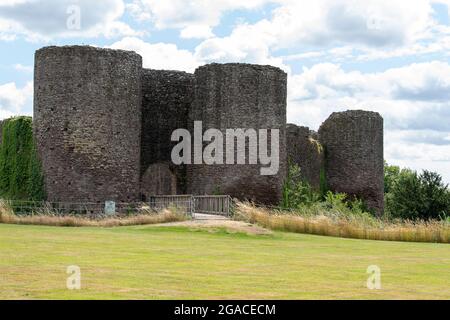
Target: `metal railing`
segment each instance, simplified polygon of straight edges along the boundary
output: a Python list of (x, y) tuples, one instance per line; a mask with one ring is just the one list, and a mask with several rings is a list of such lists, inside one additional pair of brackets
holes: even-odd
[[(195, 213), (225, 216), (229, 217), (232, 213), (233, 202), (230, 196), (210, 196), (206, 195), (202, 196), (184, 195), (158, 195), (149, 197), (147, 202), (142, 202), (124, 203), (118, 202), (114, 203), (114, 214), (130, 215), (143, 213), (148, 214), (157, 213), (164, 209), (168, 209), (173, 208), (194, 218)], [(70, 215), (93, 216), (98, 216), (109, 215), (105, 210), (105, 203), (85, 202), (59, 202), (37, 201), (9, 200), (0, 199), (16, 214), (21, 215)]]
[(204, 196), (194, 196), (195, 208), (195, 213), (216, 215), (227, 216), (231, 216), (232, 210), (232, 200), (230, 196), (226, 195), (222, 196), (218, 195), (219, 196), (212, 196), (206, 195)]
[(160, 210), (170, 208), (174, 208), (183, 211), (193, 217), (194, 211), (194, 201), (192, 195), (170, 195), (166, 196), (162, 195), (157, 196), (153, 196), (149, 197), (149, 201), (147, 203), (152, 209), (156, 210)]
[[(84, 203), (66, 202), (28, 201), (13, 200), (3, 200), (8, 207), (17, 215), (58, 215), (65, 216), (69, 215), (82, 216), (106, 216), (110, 215), (105, 210), (105, 203), (98, 203), (88, 202)], [(121, 215), (155, 214), (164, 209), (171, 208), (175, 208), (180, 212), (192, 216), (192, 200), (181, 200), (168, 202), (167, 200), (154, 199), (152, 202), (144, 202), (126, 203), (116, 202), (114, 213)]]

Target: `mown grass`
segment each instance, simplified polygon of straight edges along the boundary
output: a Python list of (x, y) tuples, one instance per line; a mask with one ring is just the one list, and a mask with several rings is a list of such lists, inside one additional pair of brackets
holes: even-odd
[(263, 227), (273, 230), (309, 234), (349, 238), (360, 239), (394, 241), (450, 243), (450, 223), (447, 221), (413, 221), (387, 220), (379, 219), (364, 213), (356, 214), (351, 214), (334, 209), (332, 210), (325, 210), (320, 207), (312, 207), (304, 208), (304, 211), (283, 211), (257, 207), (250, 203), (246, 203), (236, 202), (235, 219), (257, 224)]
[[(0, 225), (0, 299), (314, 299), (450, 299), (450, 251), (447, 245), (441, 244), (368, 241), (276, 232), (272, 235), (257, 235), (231, 234), (221, 230), (216, 233), (208, 231), (192, 231), (186, 228), (174, 227), (139, 226), (110, 228), (67, 228), (42, 226)], [(66, 287), (66, 268), (74, 264), (81, 268), (81, 290), (70, 291)], [(369, 290), (366, 286), (368, 265), (378, 265), (381, 269), (382, 290)]]

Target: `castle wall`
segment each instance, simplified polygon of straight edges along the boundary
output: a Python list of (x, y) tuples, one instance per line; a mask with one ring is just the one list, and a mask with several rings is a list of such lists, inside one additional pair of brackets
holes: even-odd
[(280, 129), (280, 167), (277, 175), (271, 176), (262, 176), (260, 172), (261, 165), (244, 164), (240, 165), (213, 165), (199, 164), (189, 165), (187, 170), (188, 184), (187, 192), (194, 194), (212, 194), (216, 193), (227, 194), (240, 199), (247, 199), (268, 204), (278, 203), (281, 198), (282, 186), (286, 173), (286, 106), (287, 74), (276, 67), (244, 64), (210, 64), (196, 69), (195, 99), (192, 105), (189, 120), (189, 127), (192, 134), (194, 121), (203, 121), (203, 131), (213, 128), (218, 129), (225, 133), (226, 129)]
[(141, 147), (141, 193), (146, 197), (157, 194), (181, 194), (186, 192), (186, 166), (175, 166), (171, 160), (171, 150), (178, 142), (171, 142), (171, 136), (174, 130), (187, 127), (187, 120), (193, 97), (194, 74), (182, 72), (144, 69), (142, 74), (143, 94)]
[[(322, 125), (318, 135), (307, 128), (286, 124), (287, 74), (275, 67), (245, 64), (211, 64), (197, 68), (195, 75), (182, 72), (142, 69), (142, 58), (134, 52), (79, 46), (62, 47), (47, 47), (37, 51), (35, 57), (34, 131), (39, 155), (42, 161), (46, 190), (50, 201), (102, 202), (108, 200), (131, 202), (157, 194), (228, 194), (234, 197), (266, 204), (278, 204), (282, 194), (282, 185), (286, 176), (288, 159), (300, 166), (304, 177), (315, 188), (319, 190), (321, 170), (325, 167), (327, 184), (333, 192), (343, 192), (360, 197), (379, 213), (383, 212), (383, 119), (375, 112), (351, 111), (332, 114)], [(263, 176), (259, 170), (267, 165), (248, 163), (248, 140), (246, 140), (246, 164), (198, 164), (175, 166), (171, 160), (172, 149), (179, 142), (170, 142), (173, 130), (187, 128), (195, 141), (194, 121), (202, 121), (203, 132), (212, 128), (220, 130), (224, 135), (224, 162), (226, 153), (226, 140), (226, 129), (280, 129), (279, 170), (276, 175)], [(0, 142), (2, 124), (0, 120)], [(203, 148), (210, 143), (203, 142)]]
[(47, 47), (36, 51), (35, 64), (34, 128), (38, 151), (42, 161), (46, 187), (49, 201), (62, 201), (101, 202), (108, 200), (127, 202), (138, 200), (139, 195), (140, 163), (141, 105), (141, 77), (142, 59), (137, 53), (119, 50), (102, 49), (84, 46), (70, 46), (66, 47)]
[(384, 185), (383, 172), (384, 168), (383, 145), (383, 119), (378, 113), (363, 111), (346, 111), (332, 114), (322, 125), (319, 131), (320, 141), (325, 146), (326, 161), (327, 183), (330, 189), (335, 192), (342, 192), (362, 198), (370, 208), (374, 209), (377, 213), (382, 214), (384, 209)]
[(320, 190), (320, 180), (321, 170), (323, 170), (324, 162), (324, 154), (323, 149), (314, 132), (313, 132), (308, 128), (299, 126), (292, 124), (288, 124), (286, 130), (287, 151), (288, 163), (296, 164), (300, 167), (302, 176), (315, 190)]

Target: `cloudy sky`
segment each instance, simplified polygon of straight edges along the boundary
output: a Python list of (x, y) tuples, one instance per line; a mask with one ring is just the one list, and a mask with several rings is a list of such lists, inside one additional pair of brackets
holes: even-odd
[(273, 0), (44, 0), (0, 0), (0, 118), (32, 113), (33, 71), (33, 54), (36, 49), (48, 45), (83, 44), (134, 50), (143, 55), (145, 68), (175, 69), (193, 72), (197, 66), (212, 62), (246, 62), (278, 66), (289, 74), (288, 121), (315, 129), (334, 111), (361, 109), (379, 111), (385, 119), (385, 158), (391, 163), (415, 169), (430, 169), (440, 172), (450, 183), (450, 0)]

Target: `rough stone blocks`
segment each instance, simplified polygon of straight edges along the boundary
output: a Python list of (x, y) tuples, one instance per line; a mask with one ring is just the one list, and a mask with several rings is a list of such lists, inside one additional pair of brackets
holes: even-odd
[(319, 130), (320, 141), (325, 146), (327, 184), (332, 191), (345, 193), (356, 196), (364, 200), (370, 208), (374, 209), (378, 214), (382, 214), (384, 210), (384, 168), (383, 145), (383, 119), (378, 113), (354, 110), (345, 112), (333, 113), (322, 125)]
[(296, 164), (300, 167), (302, 178), (306, 180), (315, 190), (320, 190), (321, 180), (320, 182), (321, 171), (324, 170), (324, 151), (322, 146), (318, 140), (317, 134), (306, 127), (302, 127), (292, 124), (288, 124), (286, 131), (287, 150), (288, 164)]
[(133, 52), (105, 49), (83, 46), (69, 46), (65, 47), (47, 47), (37, 51), (35, 57), (35, 66), (34, 127), (38, 151), (42, 161), (48, 200), (70, 202), (101, 202), (109, 200), (128, 202), (137, 200), (139, 194), (140, 166), (141, 102), (141, 79), (142, 57)]
[(173, 165), (171, 161), (171, 152), (176, 143), (171, 141), (171, 135), (175, 129), (187, 128), (187, 122), (189, 111), (193, 98), (194, 75), (186, 72), (144, 69), (142, 75), (142, 87), (143, 85), (141, 152), (141, 172), (142, 176), (141, 187), (141, 193), (145, 199), (150, 195), (183, 194), (186, 190), (186, 166), (182, 165), (178, 166)]
[(195, 98), (190, 110), (189, 125), (192, 133), (194, 121), (203, 121), (203, 130), (214, 128), (224, 132), (228, 129), (279, 129), (280, 133), (279, 138), (280, 165), (278, 173), (272, 176), (262, 176), (260, 172), (261, 164), (226, 165), (188, 165), (187, 177), (188, 185), (187, 192), (194, 194), (212, 194), (216, 193), (227, 194), (240, 199), (246, 199), (267, 204), (277, 204), (281, 198), (282, 185), (286, 174), (286, 109), (287, 77), (286, 73), (276, 67), (245, 64), (210, 64), (197, 69), (195, 73)]

